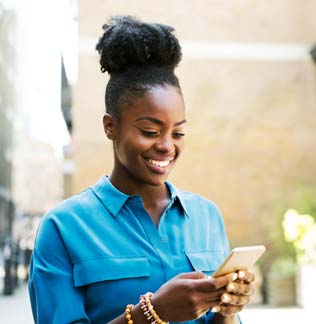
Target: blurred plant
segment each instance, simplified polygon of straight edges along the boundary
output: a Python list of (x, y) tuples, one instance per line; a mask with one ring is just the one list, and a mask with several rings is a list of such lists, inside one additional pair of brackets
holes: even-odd
[(292, 244), (295, 250), (297, 262), (303, 264), (316, 264), (316, 222), (314, 217), (310, 215), (306, 214), (299, 214), (295, 209), (289, 209), (285, 214), (282, 224), (284, 235), (286, 241)]
[(269, 272), (270, 277), (277, 278), (291, 277), (295, 276), (297, 267), (297, 263), (292, 259), (294, 258), (281, 256), (278, 258), (273, 262)]

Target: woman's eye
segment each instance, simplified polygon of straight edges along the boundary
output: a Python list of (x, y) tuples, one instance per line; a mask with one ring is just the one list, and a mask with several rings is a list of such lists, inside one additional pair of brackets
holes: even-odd
[(173, 134), (173, 137), (178, 139), (179, 138), (186, 136), (185, 135), (185, 134), (181, 132), (177, 132)]
[(146, 130), (141, 130), (142, 134), (147, 137), (155, 137), (159, 136), (159, 132)]

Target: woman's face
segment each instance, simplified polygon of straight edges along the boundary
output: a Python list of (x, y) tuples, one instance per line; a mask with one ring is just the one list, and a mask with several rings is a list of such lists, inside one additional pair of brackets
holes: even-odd
[(154, 88), (143, 96), (132, 99), (130, 104), (122, 108), (120, 122), (113, 124), (113, 134), (115, 161), (114, 169), (120, 176), (121, 181), (132, 182), (139, 185), (146, 184), (156, 186), (162, 185), (173, 167), (183, 148), (184, 144), (184, 135), (185, 111), (183, 97), (176, 88), (170, 86), (165, 88), (161, 87)]

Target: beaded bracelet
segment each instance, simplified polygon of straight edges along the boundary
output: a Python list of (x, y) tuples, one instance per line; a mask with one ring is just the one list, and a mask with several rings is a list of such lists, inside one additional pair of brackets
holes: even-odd
[(161, 319), (158, 315), (154, 309), (152, 304), (151, 303), (151, 295), (152, 297), (153, 293), (149, 292), (144, 295), (141, 295), (140, 298), (140, 306), (147, 320), (150, 324), (169, 324), (169, 322), (166, 322)]
[(129, 304), (126, 306), (125, 313), (125, 318), (127, 322), (127, 324), (133, 324), (133, 322), (131, 314), (131, 310), (132, 310), (134, 306), (133, 304)]

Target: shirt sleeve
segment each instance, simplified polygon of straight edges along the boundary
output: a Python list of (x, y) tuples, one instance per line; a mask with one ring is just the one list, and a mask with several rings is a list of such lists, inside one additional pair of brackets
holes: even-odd
[(29, 291), (33, 315), (35, 324), (42, 324), (53, 323), (58, 324), (81, 323), (91, 323), (85, 311), (85, 301), (83, 288), (77, 288), (74, 286), (73, 273), (73, 264), (61, 237), (53, 217), (45, 216), (39, 228), (32, 257), (30, 270)]

